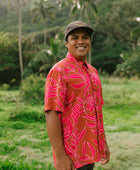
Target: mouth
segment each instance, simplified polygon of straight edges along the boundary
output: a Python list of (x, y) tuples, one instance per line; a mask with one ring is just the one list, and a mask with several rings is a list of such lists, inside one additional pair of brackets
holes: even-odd
[(86, 48), (87, 47), (76, 47), (76, 49), (82, 50)]

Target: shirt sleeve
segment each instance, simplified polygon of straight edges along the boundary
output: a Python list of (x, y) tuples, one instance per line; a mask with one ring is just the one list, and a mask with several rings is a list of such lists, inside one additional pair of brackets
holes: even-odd
[(48, 110), (54, 110), (59, 112), (63, 112), (64, 110), (65, 100), (67, 85), (64, 74), (60, 69), (52, 69), (49, 73), (46, 80), (45, 89), (45, 95), (44, 99), (45, 107), (45, 113)]

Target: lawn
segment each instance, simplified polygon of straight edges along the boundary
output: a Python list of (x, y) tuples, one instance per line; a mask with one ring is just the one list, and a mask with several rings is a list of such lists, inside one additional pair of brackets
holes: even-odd
[[(33, 105), (25, 103), (19, 98), (19, 90), (10, 90), (6, 91), (1, 89), (0, 94), (0, 170), (20, 170), (24, 169), (29, 170), (34, 170), (38, 169), (47, 170), (54, 170), (51, 146), (48, 137), (46, 128), (46, 124), (44, 118), (44, 109), (43, 105)], [(107, 138), (111, 153), (111, 158), (109, 163), (105, 166), (101, 166), (98, 162), (95, 167), (95, 170), (138, 170), (140, 166), (139, 158), (140, 156), (140, 88), (140, 80), (132, 80), (116, 78), (101, 77), (101, 80), (103, 88), (103, 93), (105, 104), (103, 107), (104, 121), (105, 129)]]

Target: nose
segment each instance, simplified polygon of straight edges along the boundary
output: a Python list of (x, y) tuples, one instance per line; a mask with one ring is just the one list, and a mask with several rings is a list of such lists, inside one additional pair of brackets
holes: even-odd
[(84, 42), (82, 37), (79, 37), (78, 42), (79, 44), (83, 44), (83, 42)]

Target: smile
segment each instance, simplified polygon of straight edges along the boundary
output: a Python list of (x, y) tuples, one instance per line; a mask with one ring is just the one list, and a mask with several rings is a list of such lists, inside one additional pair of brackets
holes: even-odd
[(78, 49), (85, 49), (87, 47), (75, 47)]

